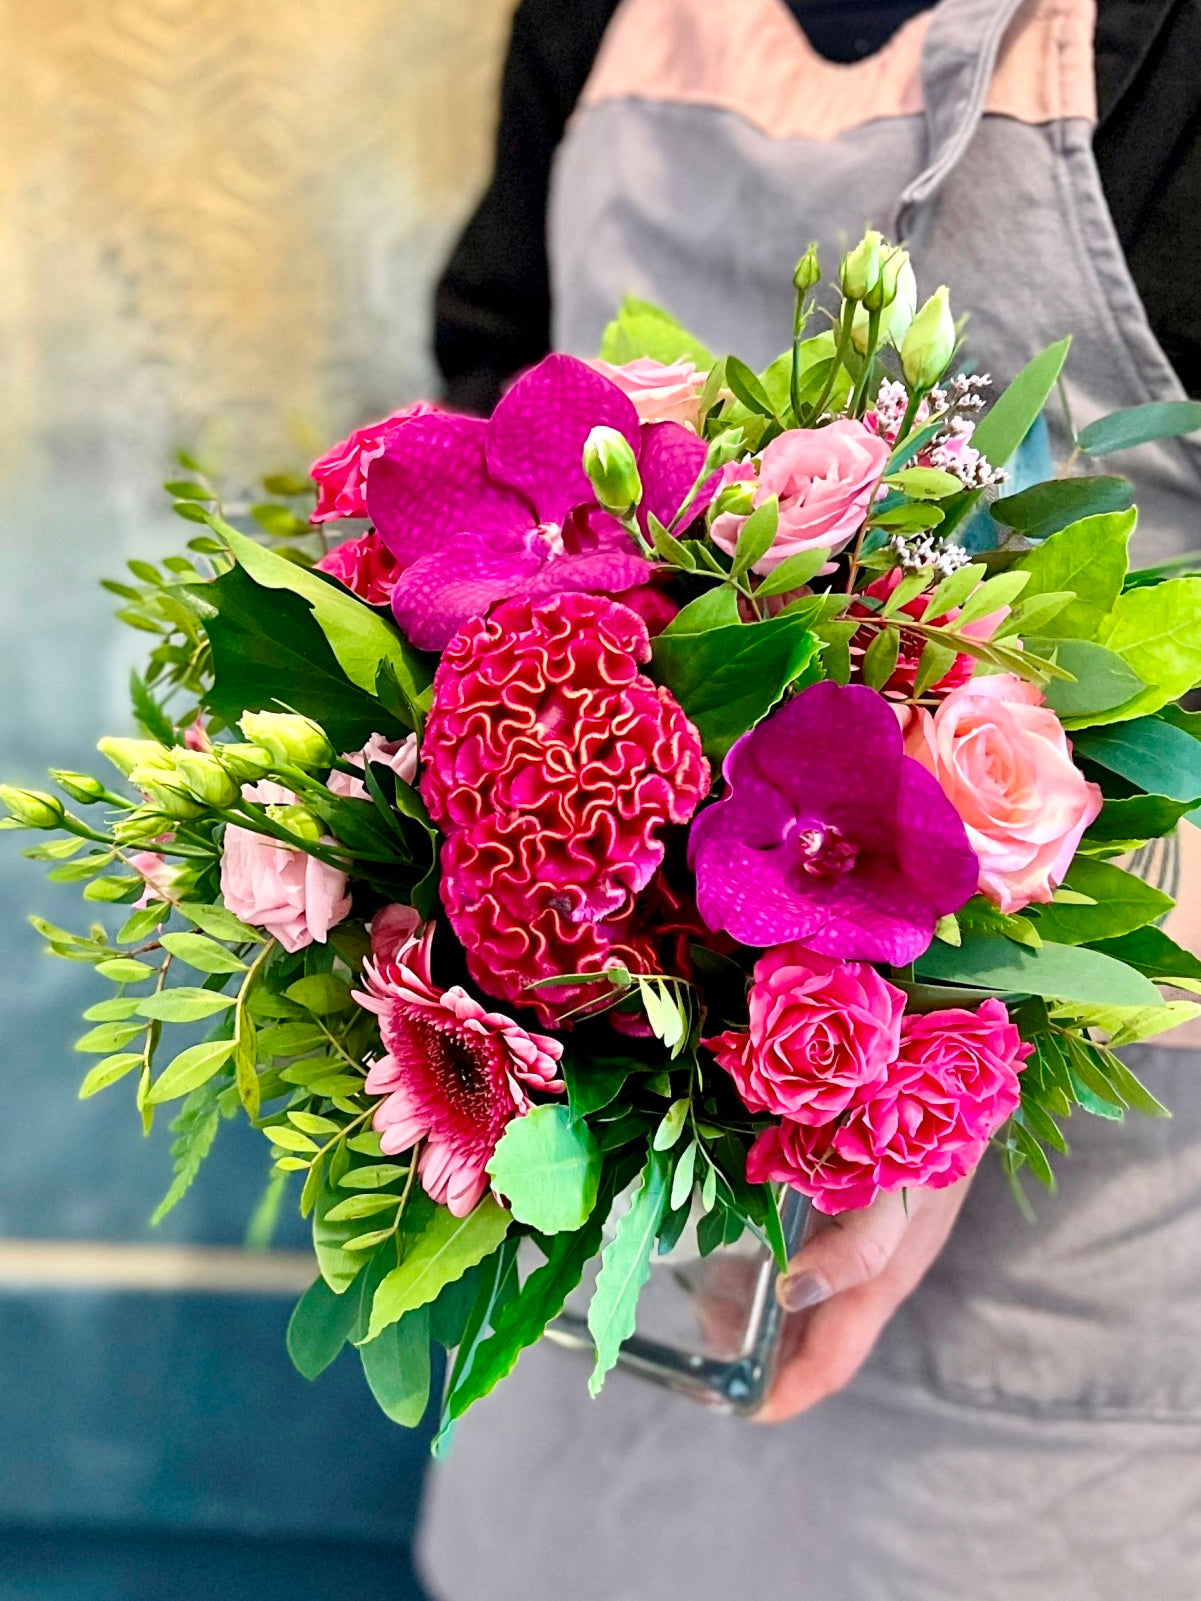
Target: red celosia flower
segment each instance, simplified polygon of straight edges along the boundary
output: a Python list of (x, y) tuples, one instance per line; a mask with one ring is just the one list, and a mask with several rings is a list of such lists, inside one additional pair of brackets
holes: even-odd
[(423, 935), (412, 937), (389, 959), (378, 952), (364, 963), (365, 992), (355, 994), (361, 1005), (378, 1015), (387, 1055), (373, 1065), (365, 1082), (368, 1093), (386, 1095), (373, 1120), (384, 1154), (398, 1154), (425, 1140), (418, 1167), (425, 1191), (459, 1217), (472, 1210), (488, 1189), (487, 1163), (510, 1121), (530, 1109), (527, 1087), (561, 1094), (565, 1086), (556, 1076), (562, 1046), (558, 1041), (529, 1032), (503, 1014), (487, 1012), (458, 985), (442, 992), (433, 985), (429, 965), (432, 924)]
[(655, 971), (654, 941), (638, 899), (663, 863), (665, 827), (686, 822), (709, 787), (709, 772), (696, 730), (668, 691), (651, 683), (637, 668), (651, 655), (645, 622), (608, 598), (569, 593), (537, 603), (517, 598), (465, 627), (449, 645), (438, 668), (423, 743), (422, 795), (448, 840), (443, 852), (443, 896), (453, 927), (469, 954), (473, 976), (491, 993), (537, 1005), (545, 1017), (576, 1003), (562, 991), (535, 993), (527, 989), (532, 980), (624, 962), (634, 970)]

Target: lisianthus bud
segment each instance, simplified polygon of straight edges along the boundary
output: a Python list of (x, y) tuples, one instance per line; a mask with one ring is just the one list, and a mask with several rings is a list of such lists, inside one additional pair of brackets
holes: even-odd
[(306, 717), (292, 713), (263, 712), (246, 712), (239, 721), (239, 725), (248, 740), (266, 749), (277, 763), (288, 764), (304, 769), (328, 767), (334, 759), (334, 752), (327, 737), (318, 724)]
[(915, 315), (901, 343), (900, 356), (905, 379), (911, 389), (927, 390), (937, 383), (948, 365), (956, 345), (956, 332), (949, 302), (949, 292), (946, 286), (940, 286)]
[(257, 782), (271, 771), (273, 760), (271, 753), (260, 745), (245, 743), (222, 743), (214, 746), (214, 754), (233, 778), (240, 784)]
[(188, 750), (179, 754), (176, 760), (176, 769), (187, 790), (194, 799), (214, 808), (227, 808), (240, 797), (240, 786), (215, 755)]
[(285, 828), (292, 834), (301, 839), (314, 843), (321, 839), (325, 829), (320, 820), (304, 806), (297, 804), (272, 804), (265, 807), (266, 815)]
[(131, 782), (163, 816), (178, 819), (188, 819), (202, 816), (204, 808), (194, 800), (174, 768), (153, 764), (134, 768), (127, 776)]
[(702, 471), (706, 476), (731, 462), (738, 460), (746, 448), (743, 430), (739, 428), (731, 428), (721, 431), (708, 445)]
[(821, 275), (817, 243), (811, 243), (798, 261), (794, 270), (793, 281), (797, 293), (803, 295), (820, 281)]
[(8, 785), (0, 785), (0, 801), (7, 809), (11, 817), (23, 827), (38, 829), (53, 829), (62, 825), (65, 817), (65, 809), (57, 798), (47, 793)]
[(617, 516), (627, 516), (642, 498), (642, 485), (634, 452), (625, 436), (614, 428), (598, 425), (591, 430), (586, 440), (583, 453), (583, 465), (600, 505)]
[(156, 841), (170, 830), (162, 812), (153, 807), (139, 807), (122, 815), (112, 826), (111, 833), (114, 840), (121, 845), (141, 845)]
[(105, 737), (98, 742), (97, 749), (127, 778), (135, 767), (146, 766), (169, 757), (168, 748), (157, 741)]
[(875, 289), (881, 277), (883, 238), (877, 230), (868, 230), (859, 244), (844, 257), (841, 266), (841, 285), (843, 293), (849, 301), (863, 301)]
[[(884, 291), (878, 326), (878, 341), (899, 347), (913, 319), (916, 308), (916, 279), (907, 253), (898, 249), (886, 258), (881, 280)], [(852, 338), (857, 349), (862, 353), (867, 349), (870, 302), (856, 307), (852, 328)]]
[(738, 481), (726, 485), (714, 501), (713, 510), (715, 516), (731, 513), (738, 516), (748, 516), (754, 506), (754, 500), (757, 484), (752, 481)]
[(51, 776), (70, 798), (80, 804), (88, 805), (93, 804), (103, 799), (106, 793), (104, 785), (98, 780), (88, 775), (65, 770), (51, 770)]

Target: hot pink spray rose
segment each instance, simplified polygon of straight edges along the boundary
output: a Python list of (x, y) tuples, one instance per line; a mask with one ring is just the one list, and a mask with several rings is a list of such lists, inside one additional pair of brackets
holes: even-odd
[(708, 374), (698, 371), (691, 360), (682, 360), (668, 365), (645, 356), (618, 366), (598, 358), (588, 363), (623, 391), (632, 401), (640, 422), (645, 424), (670, 421), (697, 428), (700, 420), (699, 401)]
[[(893, 672), (879, 690), (887, 696), (912, 696), (927, 637), (902, 628), (898, 632), (898, 656)], [(958, 653), (944, 676), (925, 692), (936, 697), (944, 696), (970, 679), (975, 667), (975, 660), (966, 653)], [(965, 625), (962, 631), (966, 637), (988, 642), (1009, 614), (1011, 607), (1004, 606)], [(880, 602), (886, 601), (903, 580), (904, 573), (896, 566), (870, 583), (862, 593)], [(864, 627), (851, 640), (852, 661), (858, 666), (877, 633), (877, 629)], [(915, 597), (900, 608), (900, 612), (920, 622), (930, 605), (932, 591)], [(848, 618), (865, 617), (874, 613), (860, 601), (854, 601), (847, 613)], [(941, 623), (954, 623), (961, 614), (961, 607), (953, 607), (940, 616)]]
[(908, 1017), (902, 1028), (899, 1055), (883, 1081), (860, 1092), (844, 1116), (817, 1129), (788, 1119), (761, 1134), (747, 1157), (747, 1177), (751, 1182), (784, 1181), (811, 1197), (817, 1210), (831, 1214), (868, 1205), (880, 1193), (911, 1187), (943, 1188), (968, 1175), (978, 1163), (990, 1138), (1020, 1102), (1018, 1074), (1033, 1047), (1022, 1042), (1001, 1001), (989, 998), (973, 1013), (959, 1009)]
[(317, 569), (334, 577), (360, 599), (372, 605), (385, 605), (389, 603), (393, 589), (401, 571), (400, 563), (372, 530), (359, 537), (344, 541), (315, 564)]
[[(265, 929), (290, 953), (314, 943), (325, 943), (329, 930), (347, 915), (351, 907), (346, 875), (300, 850), (280, 845), (263, 835), (231, 824), (225, 830), (221, 868), (221, 890), (226, 907), (244, 922)], [(286, 788), (269, 780), (243, 789), (244, 798), (266, 804), (294, 804), (298, 798)]]
[[(754, 565), (754, 571), (765, 576), (792, 554), (817, 548), (838, 549), (855, 534), (869, 511), (889, 454), (889, 444), (859, 420), (842, 418), (819, 428), (789, 430), (770, 442), (761, 453), (756, 506), (774, 494), (779, 497), (779, 526), (772, 548)], [(745, 518), (732, 512), (715, 518), (711, 531), (714, 542), (732, 556)]]
[(510, 1121), (531, 1108), (526, 1088), (561, 1094), (565, 1086), (556, 1076), (563, 1045), (549, 1037), (530, 1033), (504, 1014), (487, 1012), (458, 985), (442, 992), (434, 985), (430, 971), (431, 924), (388, 956), (376, 942), (373, 924), (373, 956), (364, 963), (364, 989), (355, 999), (378, 1016), (386, 1055), (371, 1068), (365, 1086), (369, 1094), (386, 1095), (373, 1120), (385, 1155), (395, 1155), (425, 1141), (418, 1168), (426, 1192), (458, 1217), (467, 1215), (489, 1188), (486, 1165)]
[(707, 1043), (721, 1065), (730, 1073), (745, 1104), (753, 1111), (766, 1111), (806, 1124), (823, 1124), (844, 1110), (859, 1091), (883, 1078), (898, 1051), (905, 996), (865, 963), (840, 961), (816, 954), (796, 941), (769, 950), (756, 964), (749, 999), (749, 1031), (730, 1031)]
[(1102, 809), (1102, 793), (1073, 765), (1071, 746), (1056, 715), (1042, 704), (1041, 691), (1012, 674), (977, 677), (948, 695), (933, 716), (923, 710), (908, 721), (905, 750), (934, 774), (961, 817), (980, 864), (980, 890), (1008, 914), (1033, 903), (1047, 903), (1066, 874), (1085, 830)]
[(310, 475), (318, 485), (317, 503), (310, 519), (315, 524), (337, 519), (366, 517), (365, 491), (370, 463), (383, 454), (389, 440), (406, 421), (439, 409), (428, 402), (417, 402), (384, 419), (363, 426), (335, 445), (311, 466)]

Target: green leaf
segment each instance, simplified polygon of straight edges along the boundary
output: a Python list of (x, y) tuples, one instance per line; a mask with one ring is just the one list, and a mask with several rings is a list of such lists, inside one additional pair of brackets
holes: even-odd
[(629, 1207), (617, 1222), (613, 1239), (602, 1253), (602, 1262), (588, 1314), (588, 1326), (596, 1347), (596, 1364), (589, 1382), (590, 1394), (598, 1394), (606, 1374), (617, 1361), (622, 1343), (634, 1332), (638, 1297), (649, 1274), (653, 1245), (666, 1209), (671, 1161), (666, 1153), (651, 1152)]
[(977, 425), (973, 437), (973, 445), (996, 467), (1004, 467), (1018, 448), (1042, 412), (1063, 368), (1071, 341), (1066, 338), (1047, 347), (1023, 367)]
[(1109, 863), (1081, 857), (1073, 863), (1065, 881), (1069, 888), (1091, 898), (1096, 904), (1048, 904), (1039, 909), (1038, 930), (1043, 939), (1073, 945), (1116, 937), (1158, 920), (1173, 907), (1172, 898), (1133, 875)]
[(138, 998), (133, 996), (122, 996), (98, 1003), (86, 1009), (82, 1016), (85, 1020), (95, 1022), (127, 1021), (137, 1012)]
[(654, 677), (670, 689), (700, 733), (707, 756), (719, 761), (738, 737), (761, 719), (778, 701), (787, 687), (814, 666), (819, 642), (798, 618), (783, 615), (753, 624), (713, 628), (699, 634), (661, 633), (652, 644)]
[(882, 628), (876, 633), (863, 658), (861, 669), (863, 681), (868, 687), (878, 691), (883, 689), (895, 669), (899, 653), (900, 633), (896, 628)]
[(987, 576), (987, 567), (981, 563), (961, 567), (940, 582), (930, 595), (923, 616), (923, 621), (930, 624), (964, 602)]
[(725, 358), (726, 384), (740, 402), (750, 411), (769, 418), (775, 418), (775, 411), (772, 402), (757, 375), (738, 358), (732, 355)]
[(545, 1103), (510, 1121), (486, 1167), (499, 1193), (506, 1199), (515, 1219), (549, 1235), (582, 1227), (596, 1203), (602, 1161), (597, 1144), (586, 1123), (573, 1120), (569, 1108)]
[(617, 315), (607, 326), (602, 337), (600, 353), (602, 359), (618, 366), (644, 356), (668, 365), (681, 360), (692, 360), (700, 371), (710, 370), (716, 359), (705, 345), (681, 326), (668, 312), (650, 302), (628, 295)]
[(777, 534), (779, 507), (778, 497), (773, 494), (747, 516), (739, 533), (731, 571), (731, 577), (739, 577), (756, 563), (770, 550)]
[(221, 1119), (217, 1102), (225, 1087), (223, 1080), (215, 1079), (189, 1094), (171, 1125), (174, 1138), (172, 1142), (173, 1178), (169, 1189), (149, 1220), (156, 1227), (186, 1194), (211, 1150)]
[(1183, 401), (1146, 403), (1109, 414), (1086, 426), (1078, 435), (1077, 444), (1082, 451), (1094, 456), (1131, 448), (1156, 439), (1179, 436), (1201, 429), (1201, 401)]
[(1144, 682), (1121, 656), (1103, 646), (1085, 640), (1071, 639), (1044, 642), (1040, 639), (1033, 642), (1037, 651), (1054, 650), (1054, 658), (1059, 666), (1073, 674), (1074, 681), (1053, 679), (1044, 688), (1045, 701), (1073, 728), (1090, 725), (1141, 691)]
[(118, 1050), (143, 1033), (146, 1025), (139, 1023), (122, 1023), (114, 1022), (100, 1025), (89, 1031), (74, 1044), (74, 1050), (81, 1053), (102, 1055)]
[(137, 909), (123, 925), (117, 936), (117, 944), (135, 944), (148, 937), (170, 916), (171, 908), (163, 903), (155, 902), (145, 907)]
[(779, 1210), (777, 1194), (773, 1185), (769, 1183), (762, 1186), (766, 1202), (764, 1218), (764, 1226), (776, 1265), (780, 1272), (786, 1272), (788, 1267), (788, 1251)]
[(102, 976), (118, 984), (138, 983), (153, 975), (155, 969), (150, 965), (135, 959), (126, 957), (118, 957), (97, 964), (96, 971)]
[(298, 1372), (309, 1381), (315, 1380), (335, 1359), (350, 1336), (354, 1326), (358, 1309), (356, 1296), (348, 1294), (337, 1295), (320, 1275), (302, 1296), (293, 1311), (287, 1327), (286, 1342), (288, 1353)]
[(915, 972), (921, 978), (973, 986), (1002, 994), (1022, 993), (1093, 1003), (1159, 1005), (1159, 993), (1149, 981), (1126, 964), (1088, 948), (1045, 942), (1036, 950), (999, 936), (970, 936), (956, 949), (936, 941), (915, 963)]
[(235, 1004), (235, 998), (202, 988), (184, 986), (173, 990), (164, 990), (146, 997), (139, 1002), (139, 1015), (155, 1020), (176, 1023), (196, 1021), (210, 1016)]
[(991, 515), (999, 523), (1017, 530), (1033, 541), (1041, 541), (1079, 521), (1103, 514), (1124, 512), (1132, 507), (1132, 491), (1128, 479), (1117, 477), (1090, 476), (1053, 480), (1035, 485), (1014, 495), (1000, 498), (990, 508)]
[(88, 1098), (121, 1079), (142, 1062), (143, 1058), (141, 1053), (123, 1053), (108, 1056), (88, 1071), (77, 1093), (80, 1099)]
[(1127, 572), (1129, 542), (1137, 522), (1137, 509), (1132, 507), (1125, 511), (1084, 518), (1051, 535), (1043, 544), (1021, 557), (1014, 567), (1031, 575), (1025, 598), (1066, 591), (1074, 592), (1075, 600), (1040, 627), (1040, 637), (1093, 640), (1104, 618), (1108, 615), (1120, 595)]
[(246, 970), (246, 964), (221, 944), (203, 935), (181, 932), (164, 934), (161, 939), (162, 944), (172, 955), (199, 971), (210, 974), (242, 972)]
[(886, 485), (915, 500), (941, 500), (962, 490), (963, 486), (962, 480), (941, 469), (920, 466), (904, 468), (891, 474), (884, 480)]
[(695, 1138), (689, 1141), (677, 1161), (673, 1175), (669, 1201), (670, 1210), (676, 1211), (682, 1208), (691, 1196), (694, 1182), (698, 1145)]
[(620, 1092), (631, 1073), (641, 1065), (627, 1058), (596, 1058), (576, 1056), (570, 1047), (565, 1052), (561, 1064), (568, 1088), (569, 1106), (574, 1119), (579, 1120), (608, 1106)]
[(1181, 729), (1158, 717), (1143, 717), (1115, 726), (1083, 730), (1072, 737), (1075, 753), (1117, 774), (1151, 794), (1164, 795), (1174, 800), (1195, 800), (1201, 793), (1201, 744)]
[(332, 974), (312, 974), (296, 981), (285, 990), (285, 995), (315, 1016), (326, 1016), (347, 1010), (352, 1004), (350, 986), (344, 979)]
[(682, 1098), (673, 1102), (664, 1115), (653, 1137), (652, 1148), (657, 1151), (669, 1150), (674, 1147), (683, 1131), (691, 1104), (689, 1098)]
[(375, 1295), (368, 1337), (373, 1341), (381, 1331), (409, 1312), (435, 1299), (443, 1287), (494, 1252), (506, 1235), (513, 1218), (487, 1194), (467, 1216), (459, 1219), (442, 1206), (437, 1209), (421, 1234), (409, 1243), (403, 1261), (385, 1277)]
[(175, 745), (175, 731), (170, 719), (153, 698), (141, 676), (134, 670), (130, 672), (130, 690), (132, 707), (135, 717), (150, 738), (158, 740), (168, 747)]
[(739, 624), (738, 598), (734, 589), (726, 584), (710, 589), (684, 607), (667, 625), (659, 637), (670, 636), (692, 635)]
[(358, 1190), (376, 1190), (394, 1182), (406, 1174), (407, 1168), (395, 1163), (382, 1163), (353, 1168), (345, 1173), (338, 1182), (342, 1188)]
[(226, 1040), (203, 1043), (190, 1047), (177, 1055), (152, 1085), (147, 1098), (150, 1104), (156, 1105), (188, 1094), (213, 1078), (229, 1059), (233, 1051), (233, 1041)]
[(362, 1219), (369, 1216), (378, 1215), (386, 1211), (395, 1211), (399, 1204), (400, 1197), (393, 1193), (364, 1193), (349, 1196), (328, 1211), (327, 1220), (331, 1222), (339, 1222)]
[(386, 1328), (359, 1348), (364, 1373), (375, 1400), (387, 1417), (401, 1426), (414, 1428), (422, 1421), (429, 1398), (431, 1373), (428, 1307), (422, 1306)]
[(1181, 947), (1160, 928), (1144, 927), (1121, 937), (1097, 943), (1096, 949), (1138, 970), (1149, 978), (1171, 985), (1194, 988), (1201, 994), (1201, 960)]
[(1097, 636), (1099, 642), (1122, 657), (1143, 682), (1144, 688), (1106, 716), (1106, 722), (1132, 719), (1154, 712), (1167, 702), (1176, 700), (1201, 680), (1201, 578), (1184, 578), (1123, 592)]
[(1163, 837), (1172, 832), (1181, 817), (1193, 809), (1196, 800), (1174, 800), (1162, 795), (1144, 794), (1122, 799), (1107, 799), (1100, 814), (1088, 828), (1086, 836), (1089, 840), (1112, 841), (1147, 840)]
[[(830, 554), (827, 548), (815, 550), (802, 551), (786, 558), (762, 579), (755, 592), (757, 596), (767, 597), (785, 593), (803, 586), (815, 577), (829, 559)], [(736, 609), (733, 620), (737, 619)]]
[(262, 944), (265, 938), (263, 932), (244, 923), (223, 907), (191, 903), (182, 903), (177, 907), (180, 915), (215, 939), (239, 943)]
[(954, 665), (958, 654), (953, 647), (945, 645), (933, 638), (927, 638), (923, 646), (914, 683), (914, 694), (920, 696), (944, 678)]
[(324, 1280), (335, 1294), (343, 1294), (350, 1286), (362, 1268), (362, 1260), (346, 1252), (343, 1246), (359, 1232), (359, 1223), (353, 1219), (331, 1219), (330, 1215), (340, 1200), (337, 1190), (324, 1186), (318, 1193), (313, 1208), (313, 1241), (319, 1269)]
[(287, 1124), (265, 1124), (261, 1131), (275, 1145), (281, 1149), (301, 1154), (316, 1154), (318, 1147), (313, 1139)]

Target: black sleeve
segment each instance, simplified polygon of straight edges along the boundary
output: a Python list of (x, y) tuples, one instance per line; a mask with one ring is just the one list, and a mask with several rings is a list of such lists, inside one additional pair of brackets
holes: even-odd
[(516, 13), (502, 80), (495, 166), (488, 188), (461, 236), (435, 294), (435, 354), (445, 382), (445, 398), (454, 408), (483, 413), (490, 411), (507, 379), (548, 352), (550, 335), (550, 298), (546, 241), (546, 212), (552, 159), (567, 120), (586, 81), (617, 0), (523, 0)]

